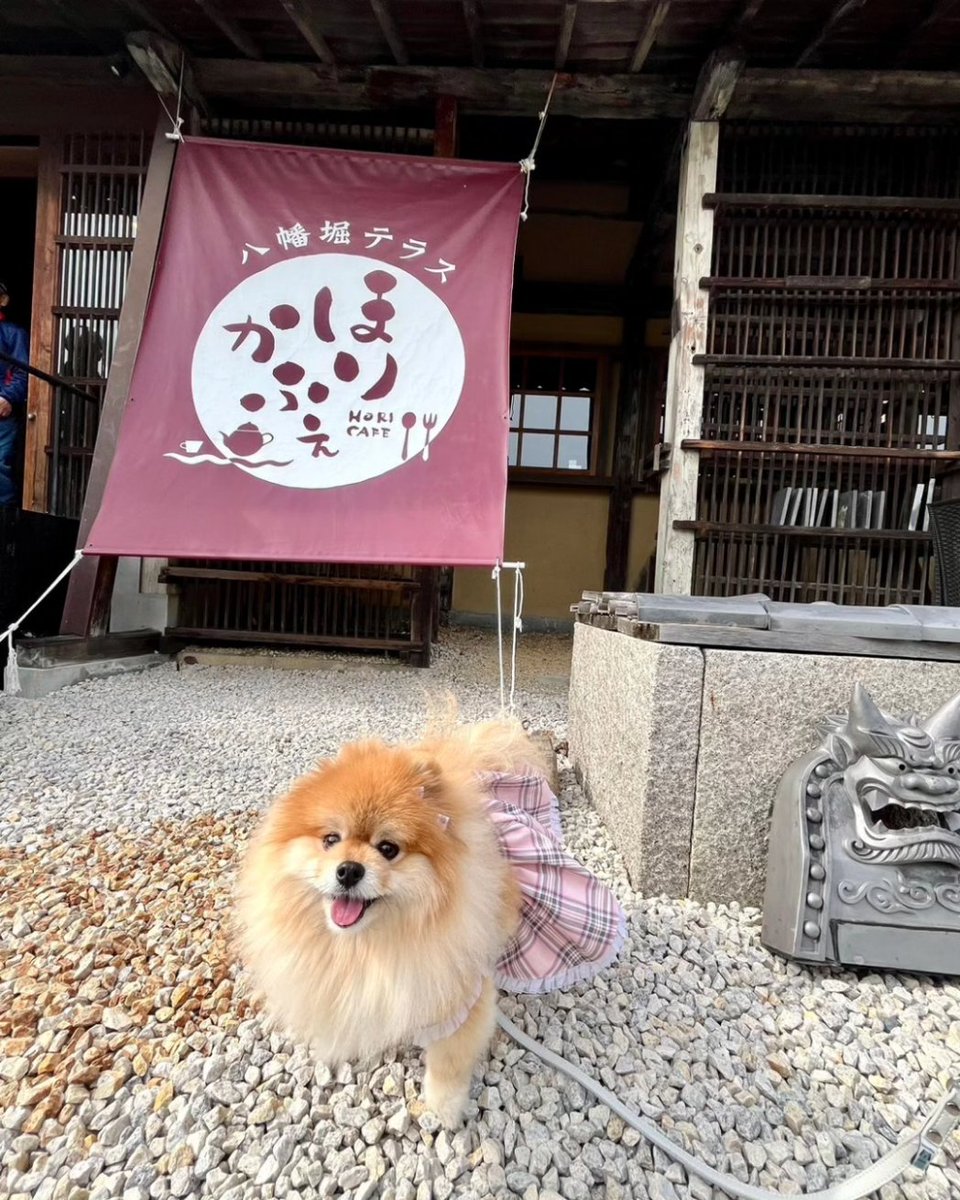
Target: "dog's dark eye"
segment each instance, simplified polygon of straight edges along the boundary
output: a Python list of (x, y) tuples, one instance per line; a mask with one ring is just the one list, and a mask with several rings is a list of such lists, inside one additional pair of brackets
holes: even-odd
[(328, 849), (339, 843), (341, 839), (340, 835), (335, 833), (331, 833), (324, 836), (322, 840), (323, 846)]
[(376, 846), (378, 851), (386, 860), (392, 860), (399, 854), (399, 848), (395, 843), (388, 841), (383, 841)]

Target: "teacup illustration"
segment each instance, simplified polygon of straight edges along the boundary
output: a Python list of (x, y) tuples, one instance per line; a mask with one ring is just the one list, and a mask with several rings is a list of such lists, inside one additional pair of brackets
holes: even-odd
[(185, 441), (180, 444), (180, 449), (189, 454), (196, 454), (201, 451), (203, 444), (203, 440), (191, 440), (189, 441)]

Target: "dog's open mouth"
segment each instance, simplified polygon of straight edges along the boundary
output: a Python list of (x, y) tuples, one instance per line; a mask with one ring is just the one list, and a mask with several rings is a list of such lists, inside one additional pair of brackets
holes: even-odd
[(332, 904), (331, 915), (333, 921), (339, 928), (350, 928), (358, 923), (375, 900), (371, 899), (363, 899), (346, 895), (340, 895), (335, 897)]

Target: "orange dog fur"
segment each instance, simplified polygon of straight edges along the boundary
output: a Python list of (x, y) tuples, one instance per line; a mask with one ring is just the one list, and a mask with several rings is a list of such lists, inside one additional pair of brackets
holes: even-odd
[(238, 905), (242, 954), (271, 1017), (296, 1038), (310, 1042), (321, 1061), (331, 1064), (368, 1059), (427, 1036), (424, 1101), (449, 1128), (461, 1122), (474, 1069), (490, 1043), (495, 1025), (494, 965), (519, 921), (520, 895), (485, 809), (479, 773), (545, 770), (536, 748), (515, 720), (455, 727), (413, 746), (391, 746), (375, 741), (345, 746), (335, 759), (322, 762), (270, 808), (253, 840), (240, 877)]

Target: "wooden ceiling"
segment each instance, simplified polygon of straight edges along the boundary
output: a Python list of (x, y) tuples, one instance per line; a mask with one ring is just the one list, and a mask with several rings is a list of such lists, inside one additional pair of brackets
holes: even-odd
[(147, 53), (175, 68), (182, 58), (193, 94), (211, 112), (253, 105), (292, 109), (380, 110), (426, 103), (440, 93), (457, 96), (466, 112), (528, 115), (539, 106), (555, 70), (560, 73), (552, 112), (583, 117), (679, 118), (688, 114), (706, 63), (719, 51), (735, 51), (743, 65), (730, 80), (731, 116), (906, 120), (930, 107), (957, 108), (960, 100), (960, 0), (76, 0), (4, 0), (0, 7), (0, 78), (101, 79), (103, 64), (120, 63), (131, 45)]
[(696, 76), (706, 55), (719, 44), (740, 41), (751, 66), (946, 69), (955, 66), (960, 48), (960, 2), (956, 0), (81, 0), (5, 0), (0, 7), (0, 44), (6, 54), (97, 55), (119, 51), (131, 30), (150, 29), (177, 41), (195, 58), (244, 58), (274, 62), (318, 62), (343, 68), (394, 65), (536, 68), (603, 74), (644, 72)]

